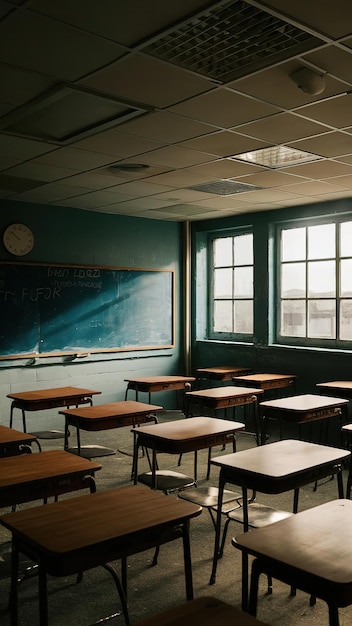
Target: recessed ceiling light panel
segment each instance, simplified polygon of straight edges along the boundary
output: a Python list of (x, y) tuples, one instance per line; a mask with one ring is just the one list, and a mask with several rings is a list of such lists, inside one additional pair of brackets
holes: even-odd
[(283, 146), (272, 146), (272, 147), (249, 152), (243, 153), (229, 157), (233, 160), (240, 160), (259, 165), (272, 169), (277, 169), (297, 164), (320, 160), (322, 157), (314, 154)]

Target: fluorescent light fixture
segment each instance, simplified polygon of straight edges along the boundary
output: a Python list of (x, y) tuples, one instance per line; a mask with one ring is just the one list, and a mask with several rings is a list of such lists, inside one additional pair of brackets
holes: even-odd
[(272, 147), (244, 153), (229, 157), (233, 160), (242, 160), (251, 163), (264, 166), (268, 168), (275, 169), (312, 161), (320, 160), (322, 157), (314, 154), (283, 146), (272, 146)]

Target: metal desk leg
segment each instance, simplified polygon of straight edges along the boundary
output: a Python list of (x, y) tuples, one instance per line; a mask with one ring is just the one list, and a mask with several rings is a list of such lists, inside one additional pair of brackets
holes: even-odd
[(193, 600), (193, 588), (192, 565), (191, 561), (190, 540), (189, 532), (190, 530), (190, 522), (188, 519), (182, 526), (183, 547), (184, 557), (185, 576), (186, 590), (186, 596), (187, 600)]
[(11, 565), (11, 577), (10, 600), (9, 602), (11, 614), (11, 626), (18, 626), (18, 589), (19, 567), (19, 552), (17, 544), (14, 538), (12, 542)]
[(216, 522), (215, 531), (215, 538), (213, 559), (212, 570), (209, 585), (215, 584), (217, 567), (217, 563), (219, 558), (220, 543), (221, 527), (221, 515), (223, 500), (223, 494), (224, 490), (225, 482), (223, 478), (223, 473), (222, 469), (220, 470), (218, 495), (217, 510)]

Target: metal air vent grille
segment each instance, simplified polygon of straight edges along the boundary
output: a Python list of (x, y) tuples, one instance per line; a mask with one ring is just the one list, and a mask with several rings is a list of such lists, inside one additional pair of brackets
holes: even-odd
[(230, 0), (200, 13), (142, 47), (143, 52), (181, 67), (223, 83), (239, 78), (251, 72), (308, 51), (322, 44), (321, 40), (307, 32), (266, 12), (248, 4), (242, 0)]
[(230, 195), (257, 190), (262, 188), (257, 186), (226, 179), (217, 181), (210, 183), (206, 183), (189, 187), (189, 189), (204, 192), (221, 196), (225, 196)]

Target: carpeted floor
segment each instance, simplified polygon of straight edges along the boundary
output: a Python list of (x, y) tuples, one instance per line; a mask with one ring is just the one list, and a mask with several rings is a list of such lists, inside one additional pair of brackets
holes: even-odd
[[(81, 583), (77, 584), (75, 576), (49, 579), (49, 626), (90, 626), (96, 622), (105, 623), (110, 626), (123, 625), (124, 621), (120, 613), (120, 604), (112, 578), (102, 567), (86, 572)], [(163, 546), (160, 551), (158, 563), (155, 567), (151, 566), (154, 551), (149, 551), (130, 558), (128, 562), (128, 596), (131, 622), (150, 616), (185, 600), (182, 546), (181, 540)], [(231, 544), (231, 538), (242, 531), (241, 525), (231, 522), (223, 557), (219, 563), (216, 584), (209, 586), (213, 550), (214, 530), (208, 513), (205, 509), (200, 516), (191, 522), (191, 539), (194, 591), (195, 597), (213, 595), (240, 608), (241, 596), (241, 555)], [(310, 607), (308, 595), (301, 592), (291, 598), (287, 585), (274, 581), (273, 595), (266, 595), (266, 579), (262, 578), (257, 618), (273, 626), (299, 626), (328, 624), (328, 613), (326, 605), (318, 600), (316, 606)], [(97, 490), (103, 490), (131, 483), (132, 439), (130, 428), (94, 433), (82, 432), (82, 444), (96, 443), (117, 449), (116, 455), (96, 459), (104, 466), (96, 475)], [(35, 626), (39, 623), (37, 590), (38, 578), (33, 576), (20, 583), (20, 626)], [(10, 626), (10, 618), (7, 608), (9, 588), (8, 567), (8, 554), (5, 543), (11, 539), (9, 535), (0, 524), (0, 542), (3, 546), (0, 550), (0, 622), (2, 626)], [(336, 479), (319, 484), (316, 492), (313, 485), (302, 488), (300, 496), (300, 511), (338, 497)], [(181, 468), (177, 467), (177, 456), (159, 455), (159, 466), (193, 475), (193, 454), (183, 455)], [(257, 494), (257, 501), (287, 510), (292, 510), (292, 492), (276, 496)], [(207, 453), (202, 451), (199, 455), (199, 484), (217, 485), (217, 470), (213, 466), (209, 482), (205, 481)], [(254, 438), (239, 433), (237, 440), (238, 450), (254, 446)], [(352, 618), (352, 607), (340, 611), (340, 626), (350, 625)], [(41, 441), (43, 450), (63, 447), (63, 440), (49, 441)], [(183, 414), (166, 411), (158, 421), (165, 421), (181, 418)], [(146, 457), (139, 459), (140, 470), (147, 469)], [(231, 448), (224, 452), (218, 448), (213, 451), (216, 455), (229, 453)], [(344, 469), (344, 484), (348, 478)], [(64, 497), (78, 497), (76, 493)], [(104, 622), (104, 617), (114, 616)], [(2, 514), (10, 509), (1, 509)], [(118, 561), (116, 567), (119, 572)]]

